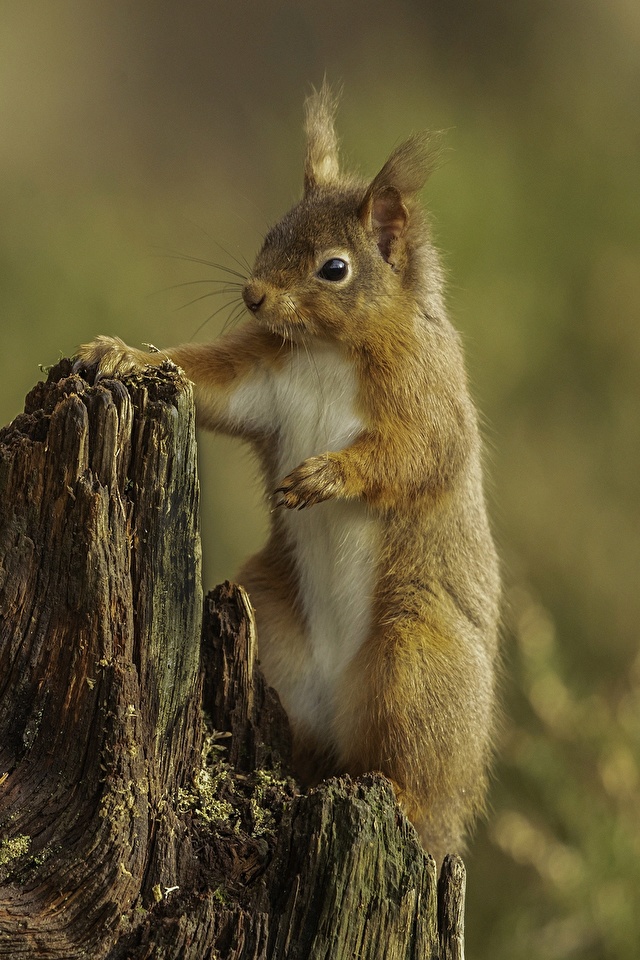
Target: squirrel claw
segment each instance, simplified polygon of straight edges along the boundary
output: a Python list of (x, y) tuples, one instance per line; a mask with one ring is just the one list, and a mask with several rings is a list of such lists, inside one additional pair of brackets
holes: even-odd
[(149, 366), (158, 366), (160, 361), (149, 357), (161, 358), (165, 356), (159, 351), (151, 354), (130, 347), (119, 338), (115, 337), (98, 336), (92, 342), (79, 346), (74, 367), (75, 373), (84, 370), (95, 370), (95, 382), (105, 378), (123, 377), (139, 372)]
[(301, 510), (340, 495), (344, 482), (334, 458), (329, 455), (310, 458), (304, 461), (282, 481), (281, 486), (276, 489), (275, 494), (283, 494), (276, 506), (282, 505), (289, 509)]

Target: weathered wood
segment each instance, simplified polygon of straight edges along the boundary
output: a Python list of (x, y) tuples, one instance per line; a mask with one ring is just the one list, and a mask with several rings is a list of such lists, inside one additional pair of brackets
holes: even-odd
[(227, 583), (215, 589), (202, 605), (193, 404), (189, 384), (171, 367), (130, 379), (90, 384), (64, 361), (28, 396), (25, 413), (0, 433), (0, 957), (130, 960), (350, 958), (462, 958), (462, 863), (447, 861), (437, 888), (434, 862), (422, 852), (412, 827), (399, 812), (390, 785), (380, 776), (328, 781), (303, 797), (288, 776), (290, 737), (283, 709), (258, 670), (254, 615), (245, 592)]
[(199, 659), (201, 592), (193, 409), (188, 386), (168, 372), (126, 387), (117, 382), (90, 387), (66, 365), (58, 369), (62, 380), (34, 389), (27, 400), (26, 413), (0, 434), (0, 774), (0, 821), (4, 838), (22, 841), (24, 854), (0, 867), (0, 955), (61, 958), (100, 954), (119, 928), (121, 915), (152, 896), (154, 886), (182, 883), (192, 870), (193, 852), (176, 820), (172, 798), (191, 775), (201, 752)]
[(439, 879), (438, 902), (438, 922), (440, 933), (440, 952), (441, 960), (464, 960), (464, 907), (466, 884), (466, 873), (464, 864), (460, 857), (449, 855), (444, 859)]
[(437, 902), (437, 880), (434, 860), (424, 854), (412, 826), (399, 813), (390, 783), (381, 776), (368, 775), (355, 782), (345, 779), (327, 781), (307, 796), (297, 798), (288, 810), (259, 903), (270, 917), (268, 957), (296, 960), (356, 957), (369, 960), (383, 956), (388, 960), (415, 960), (438, 957)]
[(286, 716), (273, 689), (267, 686), (257, 664), (257, 635), (253, 612), (247, 593), (227, 582), (211, 592), (206, 600), (203, 634), (203, 664), (205, 672), (205, 704), (213, 729), (230, 731), (231, 735), (226, 758), (238, 772), (247, 772), (261, 768), (288, 767), (291, 754), (291, 736)]

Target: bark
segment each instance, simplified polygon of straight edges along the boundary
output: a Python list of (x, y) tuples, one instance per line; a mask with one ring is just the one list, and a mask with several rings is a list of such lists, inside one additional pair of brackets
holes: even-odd
[(289, 774), (290, 734), (281, 706), (259, 671), (254, 615), (245, 592), (227, 582), (202, 600), (194, 414), (190, 385), (170, 366), (124, 381), (90, 383), (63, 361), (28, 396), (24, 413), (0, 433), (0, 957), (190, 960), (279, 958), (461, 958), (464, 867), (458, 857), (445, 861), (438, 886), (435, 867), (397, 807), (390, 785), (380, 776), (332, 780), (301, 796)]

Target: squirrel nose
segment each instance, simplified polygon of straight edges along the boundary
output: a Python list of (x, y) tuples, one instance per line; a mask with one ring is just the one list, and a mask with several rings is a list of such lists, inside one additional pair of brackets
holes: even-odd
[(245, 304), (250, 311), (256, 313), (264, 302), (266, 298), (266, 294), (261, 284), (254, 281), (247, 284), (244, 288), (242, 294)]

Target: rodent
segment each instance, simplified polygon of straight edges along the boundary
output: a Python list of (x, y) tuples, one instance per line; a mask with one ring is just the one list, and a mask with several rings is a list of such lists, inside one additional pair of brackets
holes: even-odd
[(242, 294), (249, 315), (241, 326), (209, 344), (187, 344), (153, 353), (131, 348), (117, 338), (100, 337), (78, 349), (79, 366), (97, 365), (102, 376), (121, 375), (171, 358), (193, 383), (200, 426), (250, 440), (260, 457), (272, 510), (269, 541), (237, 574), (255, 606), (260, 660), (268, 682), (277, 690), (292, 725), (296, 773), (307, 786), (333, 774), (381, 771), (393, 782), (399, 801), (427, 849), (439, 862), (446, 853), (463, 851), (466, 832), (484, 804), (496, 719), (495, 675), (498, 652), (499, 568), (485, 508), (477, 414), (470, 398), (459, 337), (447, 318), (443, 297), (443, 274), (417, 194), (434, 166), (429, 136), (417, 134), (399, 145), (370, 183), (340, 172), (334, 122), (336, 99), (326, 84), (306, 101), (307, 142), (303, 198), (269, 231)]

